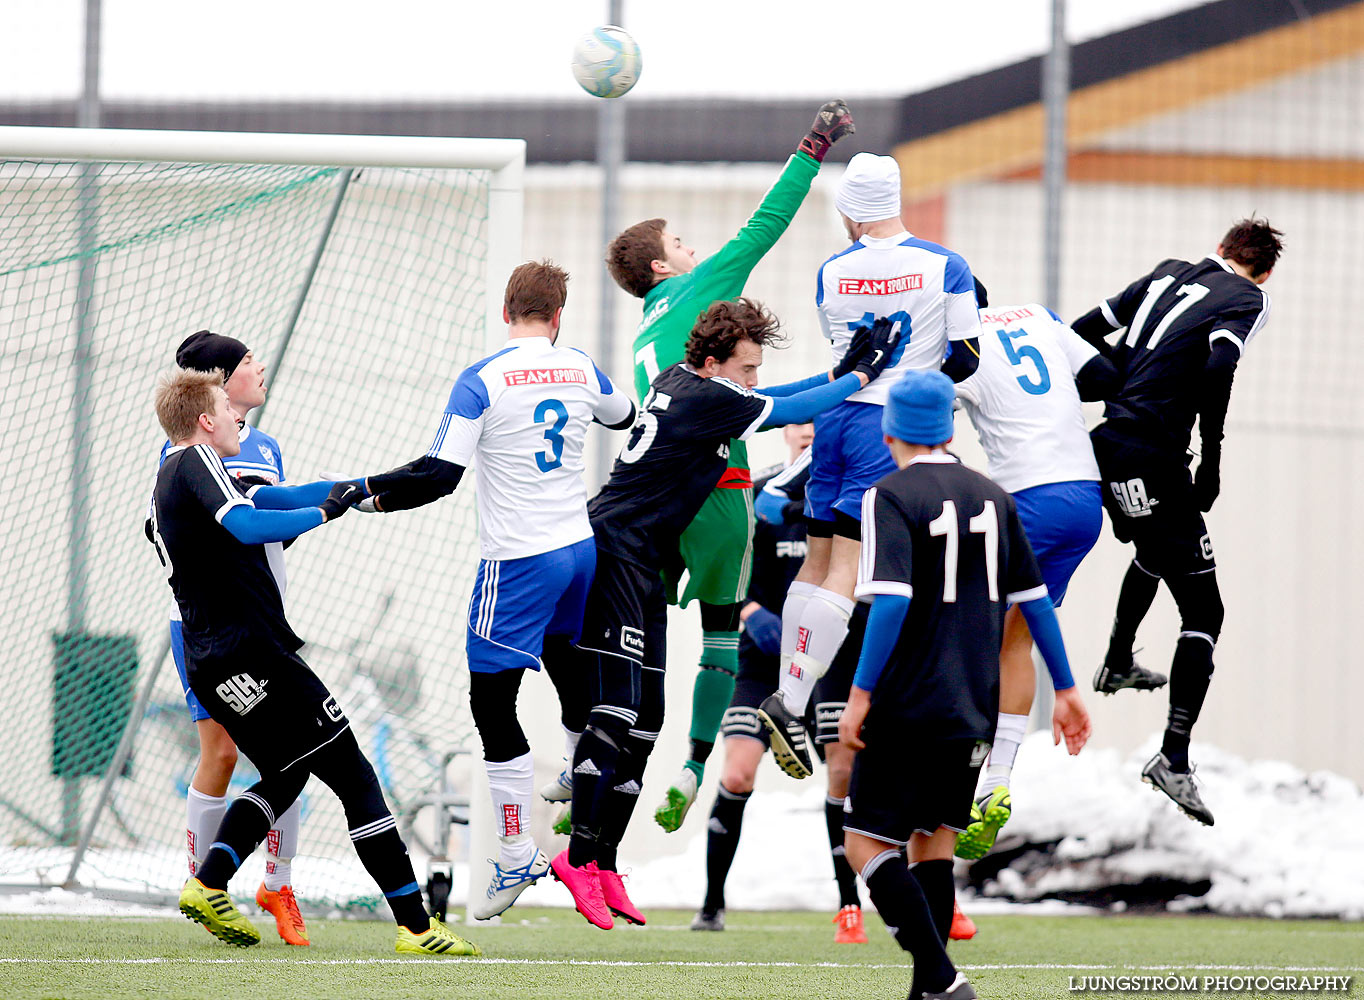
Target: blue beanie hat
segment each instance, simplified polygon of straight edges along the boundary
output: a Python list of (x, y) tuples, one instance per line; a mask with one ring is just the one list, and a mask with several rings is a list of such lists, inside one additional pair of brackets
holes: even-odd
[(890, 389), (882, 420), (882, 429), (886, 435), (908, 443), (932, 446), (942, 444), (950, 440), (954, 433), (953, 409), (955, 389), (949, 377), (938, 371), (908, 371)]

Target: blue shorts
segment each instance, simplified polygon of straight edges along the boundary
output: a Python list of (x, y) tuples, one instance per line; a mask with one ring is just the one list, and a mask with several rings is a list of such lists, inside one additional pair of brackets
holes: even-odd
[(844, 402), (814, 418), (815, 433), (809, 477), (806, 487), (805, 515), (816, 520), (833, 521), (835, 511), (860, 521), (862, 497), (865, 491), (897, 467), (884, 440), (882, 425), (883, 405), (869, 403)]
[(1013, 494), (1022, 526), (1028, 538), (1054, 605), (1061, 604), (1074, 571), (1096, 542), (1102, 526), (1102, 494), (1097, 481), (1071, 481), (1031, 487)]
[(182, 622), (177, 620), (171, 620), (169, 624), (170, 628), (170, 644), (173, 657), (192, 720), (194, 723), (212, 718), (191, 689), (187, 677), (184, 649)]
[(496, 672), (517, 668), (540, 669), (544, 638), (562, 635), (575, 642), (580, 636), (586, 599), (593, 580), (596, 563), (595, 540), (590, 537), (572, 545), (516, 560), (480, 560), (469, 610), (467, 645), (468, 668), (475, 672)]

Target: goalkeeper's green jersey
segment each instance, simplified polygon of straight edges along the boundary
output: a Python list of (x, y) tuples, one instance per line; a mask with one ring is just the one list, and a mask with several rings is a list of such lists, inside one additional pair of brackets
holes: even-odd
[[(654, 377), (664, 369), (684, 360), (685, 347), (696, 319), (714, 302), (736, 298), (743, 293), (749, 274), (787, 228), (819, 171), (819, 162), (800, 151), (790, 157), (777, 180), (743, 228), (720, 250), (700, 262), (691, 272), (669, 278), (655, 285), (644, 298), (644, 314), (634, 341), (634, 381), (638, 398), (643, 400)], [(730, 445), (729, 470), (742, 470), (741, 477), (728, 470), (719, 485), (737, 489), (750, 486), (746, 443), (735, 440)]]

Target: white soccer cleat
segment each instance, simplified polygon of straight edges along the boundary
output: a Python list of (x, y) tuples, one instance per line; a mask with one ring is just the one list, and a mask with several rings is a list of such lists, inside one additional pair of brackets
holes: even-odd
[(511, 907), (522, 892), (548, 873), (550, 866), (550, 858), (537, 849), (535, 856), (524, 866), (505, 869), (495, 862), (492, 880), (484, 893), (471, 903), (470, 910), (475, 920), (487, 920), (504, 912)]
[(540, 792), (543, 799), (549, 802), (568, 802), (572, 797), (572, 789), (573, 785), (570, 765), (561, 770), (556, 777), (542, 786)]
[(698, 780), (692, 769), (684, 766), (679, 776), (668, 790), (664, 800), (655, 810), (655, 821), (667, 832), (674, 832), (680, 828), (698, 793)]

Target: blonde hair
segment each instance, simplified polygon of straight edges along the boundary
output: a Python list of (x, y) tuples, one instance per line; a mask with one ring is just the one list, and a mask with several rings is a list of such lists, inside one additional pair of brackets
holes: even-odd
[(176, 368), (159, 375), (155, 392), (154, 403), (158, 420), (172, 444), (192, 437), (197, 429), (200, 414), (212, 414), (216, 404), (214, 389), (222, 389), (224, 381), (221, 371), (205, 372), (192, 369)]

